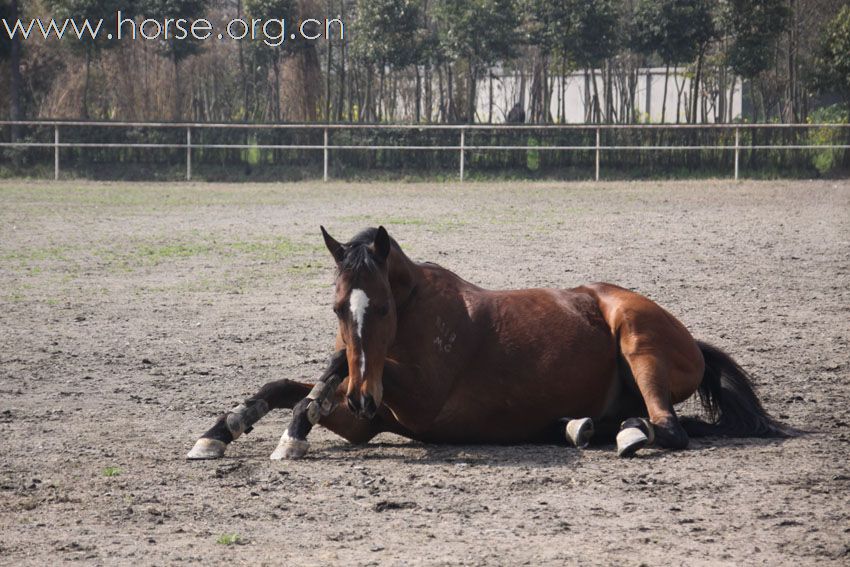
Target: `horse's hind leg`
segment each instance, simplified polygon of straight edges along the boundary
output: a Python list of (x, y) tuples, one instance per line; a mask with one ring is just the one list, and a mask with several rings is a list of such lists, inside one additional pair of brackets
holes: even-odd
[[(688, 446), (688, 436), (679, 421), (674, 409), (673, 404), (686, 399), (695, 391), (701, 379), (702, 371), (702, 359), (683, 364), (681, 360), (671, 360), (653, 349), (638, 349), (623, 354), (631, 369), (634, 380), (645, 404), (649, 420), (628, 419), (623, 424), (617, 438), (618, 444), (618, 452), (622, 456), (630, 456), (642, 446), (653, 444), (660, 447), (674, 449), (682, 449)], [(646, 438), (642, 440), (640, 431)]]
[(297, 382), (286, 379), (271, 382), (264, 385), (256, 394), (217, 419), (216, 423), (205, 433), (198, 440), (192, 449), (187, 455), (187, 459), (209, 459), (223, 456), (227, 445), (245, 433), (250, 432), (256, 422), (273, 409), (293, 408), (326, 380), (330, 376), (336, 376), (342, 373), (347, 373), (347, 363), (344, 351), (338, 351), (332, 357), (317, 386)]
[[(685, 400), (697, 390), (704, 373), (704, 362), (702, 354), (693, 338), (681, 322), (652, 301), (641, 295), (625, 289), (605, 284), (589, 286), (597, 296), (603, 317), (619, 339), (620, 352), (629, 369), (643, 401), (650, 420), (644, 426), (653, 430), (644, 432), (633, 422), (625, 421), (618, 438), (633, 437), (636, 446), (653, 442), (660, 447), (679, 449), (688, 446), (688, 437), (676, 416), (672, 405)], [(625, 456), (634, 452), (627, 445), (621, 453)]]
[[(639, 304), (641, 309), (625, 310), (620, 327), (620, 345), (622, 355), (629, 367), (636, 386), (644, 402), (649, 419), (646, 444), (653, 444), (662, 448), (682, 449), (688, 446), (688, 438), (675, 413), (674, 404), (685, 400), (697, 390), (704, 372), (703, 358), (695, 342), (683, 325), (656, 305), (644, 300), (651, 305)], [(637, 436), (634, 425), (627, 420), (623, 425), (623, 432), (628, 428), (632, 431), (618, 434), (618, 446), (620, 437)], [(627, 448), (620, 453), (626, 457), (632, 452)]]
[(575, 419), (567, 418), (561, 420), (561, 424), (563, 425), (567, 440), (576, 448), (583, 449), (589, 445), (595, 433), (595, 425), (591, 417), (589, 417)]

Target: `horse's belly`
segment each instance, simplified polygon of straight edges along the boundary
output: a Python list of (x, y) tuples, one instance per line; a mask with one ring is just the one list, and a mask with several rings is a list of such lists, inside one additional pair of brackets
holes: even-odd
[(489, 392), (478, 396), (468, 394), (455, 396), (446, 404), (433, 424), (421, 435), (423, 439), (446, 442), (487, 443), (505, 443), (537, 441), (548, 435), (561, 418), (591, 417), (598, 418), (607, 413), (607, 409), (615, 404), (615, 399), (620, 389), (616, 372), (609, 372), (607, 376), (588, 377), (585, 384), (571, 380), (578, 386), (571, 388), (553, 388), (549, 394), (542, 390), (538, 393), (531, 392), (535, 384), (529, 384), (529, 390), (522, 393), (522, 397), (513, 398)]
[(618, 388), (616, 343), (595, 304), (581, 299), (575, 303), (547, 305), (545, 312), (537, 311), (525, 319), (520, 314), (508, 313), (494, 330), (494, 336), (467, 367), (450, 397), (429, 429), (435, 439), (459, 442), (518, 442), (536, 439), (562, 417), (600, 417), (612, 403)]

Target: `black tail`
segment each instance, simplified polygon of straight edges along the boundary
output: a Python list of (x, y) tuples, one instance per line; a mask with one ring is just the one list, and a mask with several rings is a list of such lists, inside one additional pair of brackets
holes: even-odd
[(689, 436), (768, 437), (789, 437), (795, 435), (796, 431), (779, 423), (768, 414), (759, 401), (754, 390), (750, 376), (727, 354), (718, 348), (703, 342), (697, 341), (705, 361), (705, 374), (698, 390), (699, 397), (704, 410), (708, 415), (710, 422), (706, 422), (693, 418), (682, 418), (682, 424)]

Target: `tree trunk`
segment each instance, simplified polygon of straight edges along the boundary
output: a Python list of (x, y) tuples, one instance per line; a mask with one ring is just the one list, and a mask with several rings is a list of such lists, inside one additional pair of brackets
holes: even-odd
[(718, 75), (717, 83), (719, 87), (718, 90), (718, 99), (715, 107), (714, 118), (714, 123), (720, 123), (724, 122), (726, 114), (726, 83), (727, 79), (725, 70), (722, 65), (718, 69)]
[(590, 93), (592, 88), (590, 82), (589, 70), (586, 67), (584, 70), (584, 80), (585, 84), (584, 95), (584, 122), (587, 123), (591, 122), (591, 117), (592, 113), (591, 106), (591, 95)]
[(477, 70), (474, 65), (470, 64), (468, 74), (468, 93), (466, 122), (470, 123), (470, 124), (475, 122), (476, 107), (476, 94)]
[(384, 93), (385, 74), (386, 70), (383, 61), (380, 65), (379, 78), (379, 93), (377, 103), (378, 103), (377, 110), (377, 121), (382, 123), (384, 116), (384, 99), (385, 91)]
[(392, 123), (396, 120), (396, 114), (398, 102), (398, 71), (392, 68), (391, 73), (391, 98), (389, 106), (389, 118)]
[(273, 93), (274, 99), (272, 105), (273, 122), (277, 123), (281, 121), (281, 88), (280, 65), (280, 50), (275, 48), (275, 53), (273, 59), (273, 66), (274, 80)]
[(454, 109), (453, 80), (453, 72), (451, 64), (447, 64), (447, 99), (446, 101), (447, 105), (446, 110), (447, 121), (451, 122), (454, 121), (455, 116)]
[(493, 76), (492, 71), (488, 71), (488, 123), (492, 125), (493, 119), (494, 94), (493, 85)]
[(668, 87), (670, 66), (668, 61), (665, 67), (665, 75), (662, 104), (661, 121), (662, 125), (666, 119), (666, 106), (668, 91)]
[[(336, 121), (343, 122), (345, 101), (347, 89), (346, 48), (346, 41), (341, 41), (340, 46), (339, 71), (338, 76), (339, 89), (337, 96)], [(342, 2), (342, 11), (344, 15), (345, 2)]]
[(566, 55), (561, 60), (561, 87), (559, 91), (560, 101), (558, 108), (559, 121), (563, 124), (567, 121), (567, 68)]
[[(331, 121), (331, 106), (332, 90), (331, 86), (332, 72), (332, 60), (333, 42), (329, 39), (326, 40), (327, 47), (326, 70), (325, 93), (325, 106), (324, 119), (327, 123)], [(330, 14), (332, 8), (330, 0), (328, 1), (328, 14)]]
[(443, 73), (442, 66), (437, 66), (438, 81), (439, 101), (438, 114), (437, 118), (438, 122), (446, 123), (446, 105)]
[(430, 63), (426, 63), (425, 68), (425, 115), (426, 123), (431, 123), (433, 114), (433, 88), (432, 69)]
[(529, 122), (538, 124), (540, 116), (540, 100), (541, 94), (540, 81), (541, 69), (538, 55), (536, 51), (532, 61), (531, 79), (531, 83), (529, 95)]
[(789, 3), (791, 21), (788, 30), (788, 70), (789, 76), (788, 80), (789, 90), (788, 94), (790, 110), (789, 120), (794, 123), (799, 122), (799, 114), (797, 100), (798, 96), (797, 79), (797, 41), (798, 31), (797, 4), (796, 0), (790, 0)]
[[(242, 83), (243, 107), (242, 112), (244, 121), (248, 121), (248, 109), (249, 103), (248, 96), (248, 81), (245, 70), (245, 66), (243, 48), (243, 42), (238, 40), (238, 54), (240, 81)], [(242, 17), (242, 0), (238, 0), (237, 5), (237, 16), (240, 20)]]
[(595, 69), (591, 67), (590, 72), (590, 77), (592, 85), (593, 91), (593, 113), (594, 115), (593, 122), (598, 123), (602, 122), (602, 115), (597, 82), (595, 74)]
[(90, 83), (91, 51), (91, 47), (87, 44), (85, 51), (85, 73), (81, 113), (84, 120), (89, 118), (88, 105), (88, 98)]
[(348, 122), (353, 122), (355, 118), (355, 100), (359, 101), (357, 106), (358, 112), (363, 109), (360, 99), (362, 91), (361, 86), (362, 69), (349, 66), (349, 59), (348, 50), (346, 50), (346, 68), (349, 69), (346, 73), (347, 81), (346, 89), (347, 107), (347, 116)]
[(542, 87), (543, 87), (541, 111), (541, 122), (545, 124), (551, 122), (551, 115), (550, 111), (551, 103), (551, 92), (549, 82), (549, 75), (548, 71), (549, 63), (549, 58), (548, 54), (544, 54), (541, 62), (542, 68)]
[[(521, 107), (525, 110), (526, 104), (525, 94), (526, 92), (526, 77), (524, 65), (519, 68), (519, 99), (518, 101)], [(513, 106), (509, 104), (509, 106)]]
[[(16, 34), (11, 40), (10, 48), (9, 71), (10, 76), (9, 103), (9, 119), (12, 121), (18, 121), (22, 119), (21, 105), (21, 87), (22, 83), (20, 66), (21, 58), (21, 44), (20, 37)], [(13, 22), (16, 21), (19, 16), (18, 0), (11, 0), (10, 11), (10, 17)], [(11, 141), (14, 142), (19, 139), (19, 126), (13, 125), (11, 128)]]
[(615, 119), (614, 114), (613, 91), (613, 84), (612, 66), (610, 60), (607, 60), (604, 65), (604, 85), (603, 83), (605, 98), (605, 123), (613, 123)]
[(360, 109), (358, 118), (359, 122), (370, 121), (372, 116), (371, 110), (372, 102), (372, 79), (373, 71), (371, 65), (367, 65), (367, 71), (365, 97), (362, 106)]
[(681, 87), (679, 83), (679, 77), (677, 73), (674, 77), (674, 82), (676, 86), (677, 93), (676, 116), (676, 123), (679, 124), (681, 120), (681, 108), (683, 92), (686, 85), (685, 78), (682, 78)]
[(701, 47), (697, 59), (697, 65), (693, 87), (693, 91), (691, 105), (692, 109), (691, 112), (690, 123), (697, 123), (697, 114), (700, 89), (699, 89), (701, 78), (704, 51), (705, 47)]
[(731, 86), (729, 95), (728, 100), (728, 122), (733, 122), (734, 118), (734, 95), (737, 81), (737, 77), (733, 74)]
[(415, 114), (414, 119), (417, 124), (421, 121), (422, 83), (420, 68), (418, 64), (415, 67)]

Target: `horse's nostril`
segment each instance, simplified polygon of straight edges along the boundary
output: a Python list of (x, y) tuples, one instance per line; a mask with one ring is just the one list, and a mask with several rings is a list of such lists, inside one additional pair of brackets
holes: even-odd
[(369, 418), (374, 417), (377, 409), (374, 399), (370, 394), (364, 394), (361, 401), (363, 409), (363, 413)]
[(348, 395), (346, 398), (347, 405), (350, 411), (356, 414), (359, 410), (356, 398), (354, 395)]

